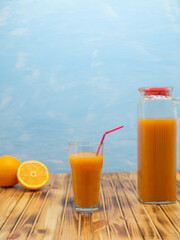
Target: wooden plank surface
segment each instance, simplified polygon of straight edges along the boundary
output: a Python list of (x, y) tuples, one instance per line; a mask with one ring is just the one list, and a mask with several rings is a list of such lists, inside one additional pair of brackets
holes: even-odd
[(11, 188), (0, 188), (0, 239), (18, 239), (39, 240), (44, 239), (51, 240), (102, 240), (131, 239), (135, 240), (146, 239), (180, 239), (180, 171), (177, 174), (177, 202), (173, 204), (157, 205), (144, 204), (139, 201), (136, 190), (137, 186), (137, 178), (136, 173), (103, 173), (101, 179), (100, 202), (100, 209), (98, 212), (89, 214), (82, 214), (74, 212), (73, 207), (73, 190), (71, 176), (70, 174), (52, 174), (48, 183), (45, 187), (38, 191), (29, 191), (22, 188), (19, 184)]
[[(142, 204), (146, 210), (147, 211), (147, 215), (149, 216), (151, 220), (158, 232), (162, 239), (180, 239), (180, 234), (179, 236), (178, 232), (168, 217), (168, 216), (163, 210), (164, 206), (173, 206), (173, 205), (177, 207), (179, 203), (178, 202), (174, 204), (170, 204), (162, 205), (164, 204), (158, 205), (146, 204)], [(134, 174), (130, 174), (129, 177), (135, 190), (136, 190), (136, 178)], [(178, 214), (178, 211), (177, 212)], [(180, 215), (180, 212), (179, 213)]]

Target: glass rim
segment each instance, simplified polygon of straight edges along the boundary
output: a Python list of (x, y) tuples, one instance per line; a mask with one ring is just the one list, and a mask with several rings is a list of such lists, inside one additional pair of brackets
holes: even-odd
[[(80, 143), (76, 142), (78, 143), (69, 142), (68, 145), (71, 146), (83, 146), (81, 147), (85, 146), (84, 147), (90, 146), (94, 146), (95, 147), (96, 146), (97, 147), (101, 144), (99, 143), (91, 143), (93, 144), (86, 142), (82, 143), (84, 142), (78, 142)], [(105, 144), (103, 143), (101, 146), (102, 146)]]

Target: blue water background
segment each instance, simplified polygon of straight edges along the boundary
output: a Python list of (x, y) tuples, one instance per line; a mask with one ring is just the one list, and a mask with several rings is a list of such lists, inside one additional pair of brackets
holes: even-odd
[[(96, 143), (100, 141), (104, 132), (120, 125), (124, 125), (123, 129), (108, 135), (105, 139), (103, 171), (136, 171), (137, 167), (137, 103), (139, 96), (138, 88), (145, 86), (170, 86), (174, 88), (173, 95), (180, 98), (180, 0), (153, 0), (149, 1), (139, 0), (115, 0), (111, 1), (103, 0), (76, 0), (50, 0), (7, 0), (0, 2), (0, 155), (12, 155), (23, 161), (31, 159), (39, 160), (45, 163), (51, 172), (70, 172), (68, 157), (68, 142), (86, 140)], [(178, 149), (180, 145), (180, 122), (178, 118)], [(177, 169), (180, 170), (180, 154), (178, 150), (177, 157)], [(178, 112), (180, 117), (180, 110), (178, 105)]]

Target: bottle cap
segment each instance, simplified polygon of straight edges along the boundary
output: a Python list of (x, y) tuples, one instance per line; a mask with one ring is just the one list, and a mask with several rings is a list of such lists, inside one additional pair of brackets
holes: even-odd
[(169, 96), (172, 89), (173, 88), (165, 87), (145, 87), (147, 88), (143, 88), (142, 87), (141, 92), (144, 92), (144, 95), (156, 95)]

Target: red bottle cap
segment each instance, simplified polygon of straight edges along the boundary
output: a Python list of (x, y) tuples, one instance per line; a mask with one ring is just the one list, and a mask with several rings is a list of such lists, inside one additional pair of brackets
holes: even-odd
[(172, 88), (166, 87), (149, 87), (145, 88), (142, 88), (143, 91), (145, 96), (150, 95), (156, 95), (169, 96), (170, 94), (170, 90), (171, 92)]

